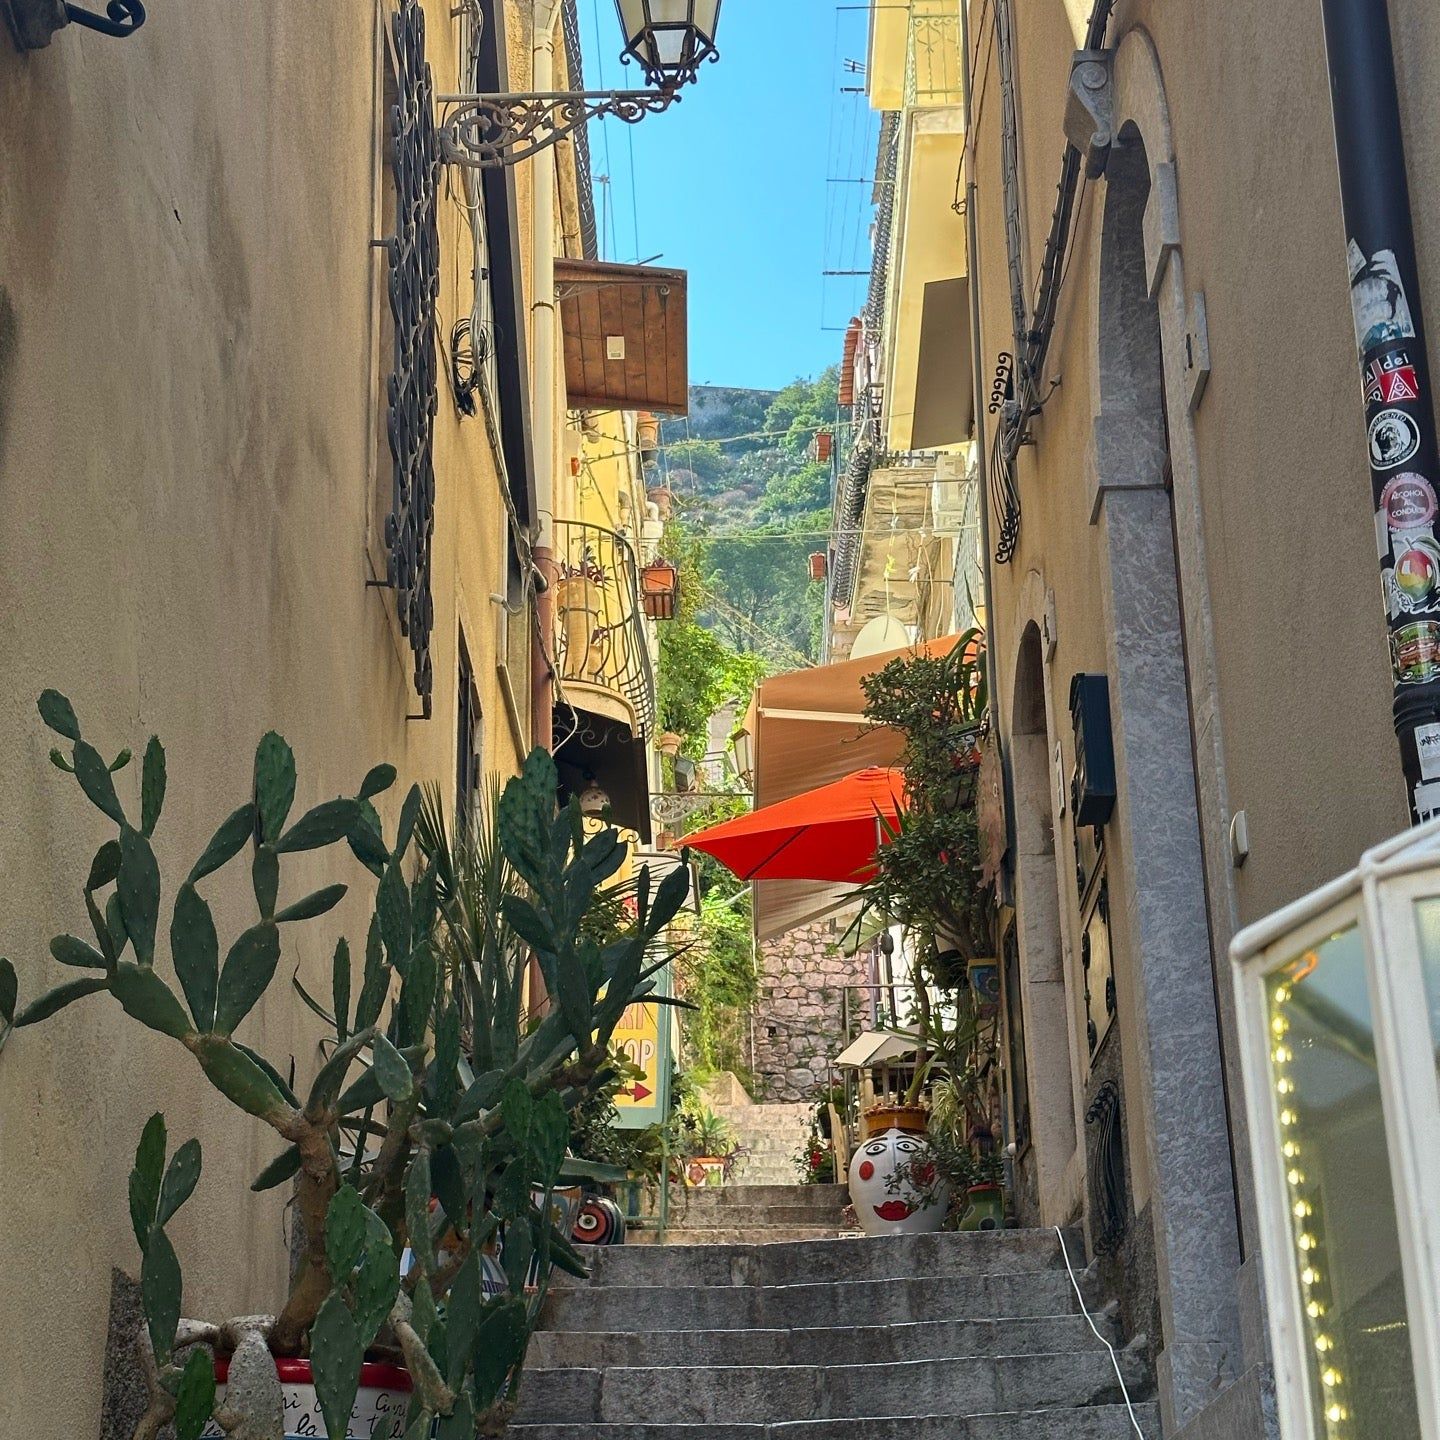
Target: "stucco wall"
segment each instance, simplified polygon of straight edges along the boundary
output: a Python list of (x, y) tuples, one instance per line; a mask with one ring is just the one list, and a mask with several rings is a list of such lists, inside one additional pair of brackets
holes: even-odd
[[(1014, 563), (996, 568), (993, 623), (1003, 727), (1010, 728), (1020, 636), (1032, 621), (1045, 631), (1047, 748), (1068, 775), (1074, 760), (1065, 692), (1076, 671), (1110, 672), (1114, 707), (1116, 645), (1154, 646), (1157, 663), (1183, 653), (1196, 781), (1210, 936), (1166, 958), (1172, 982), (1199, 983), (1214, 956), (1222, 1026), (1228, 1026), (1226, 943), (1235, 930), (1350, 867), (1364, 848), (1407, 823), (1390, 712), (1390, 674), (1380, 600), (1319, 7), (1293, 0), (1255, 10), (1208, 4), (1121, 0), (1110, 26), (1122, 120), (1137, 119), (1151, 152), (1173, 144), (1175, 212), (1167, 235), (1160, 201), (1151, 209), (1145, 279), (1159, 296), (1169, 372), (1175, 550), (1180, 558), (1179, 624), (1163, 617), (1166, 574), (1118, 572), (1124, 585), (1155, 584), (1155, 625), (1115, 641), (1116, 557), (1127, 541), (1096, 483), (1143, 484), (1153, 453), (1142, 444), (1117, 467), (1101, 372), (1101, 224), (1112, 180), (1085, 185), (1042, 392), (1049, 397), (1015, 469), (1024, 515)], [(1145, 940), (1144, 854), (1122, 823), (1112, 829), (1113, 925), (1134, 1204), (1144, 1214), (1162, 1181), (1150, 1128), (1155, 1098), (1194, 1078), (1194, 1027), (1175, 1032), (1177, 1063), (1148, 1090), (1156, 1043), (1139, 1001), (1156, 948)], [(1064, 146), (1062, 115), (1075, 38), (1073, 3), (1015, 4), (1024, 290), (1032, 301)], [(1013, 351), (1000, 168), (1000, 86), (989, 6), (970, 4), (978, 55), (976, 127), (982, 350), (987, 376), (999, 351)], [(1440, 284), (1440, 122), (1421, 84), (1440, 56), (1440, 13), (1430, 6), (1397, 6), (1396, 39), (1424, 286)], [(1211, 374), (1192, 423), (1174, 380), (1197, 293), (1206, 303)], [(1243, 1119), (1233, 1065), (1229, 1074), (1242, 1229), (1251, 1228)], [(1078, 993), (1075, 887), (1061, 883), (1066, 975)], [(1228, 822), (1239, 808), (1248, 818), (1251, 852), (1242, 869), (1230, 864)], [(1070, 853), (1070, 821), (1054, 814), (1057, 857)]]
[[(249, 794), (252, 747), (266, 728), (280, 728), (300, 756), (300, 805), (350, 790), (382, 758), (454, 795), (456, 626), (464, 624), (482, 695), (488, 767), (511, 770), (518, 751), (495, 681), (496, 612), (489, 595), (503, 588), (503, 510), (482, 420), (459, 420), (442, 376), (436, 431), (434, 720), (411, 722), (410, 649), (397, 633), (389, 592), (366, 588), (371, 489), (377, 253), (371, 249), (377, 119), (374, 8), (364, 0), (325, 6), (193, 0), (152, 6), (147, 26), (123, 43), (71, 28), (27, 58), (0, 41), (0, 490), (7, 522), (1, 534), (0, 868), (9, 880), (0, 944), (18, 968), (23, 1000), (65, 977), (45, 951), (49, 935), (85, 923), (77, 887), (105, 828), (69, 780), (50, 768), (33, 698), (48, 684), (70, 693), (92, 738), (112, 751), (159, 731), (170, 755), (171, 795), (156, 841), (169, 894), (220, 818)], [(13, 1038), (0, 1060), (0, 1202), (7, 1259), (0, 1288), (0, 1434), (52, 1440), (96, 1433), (111, 1265), (137, 1266), (123, 1194), (143, 1118), (163, 1107), (173, 1140), (202, 1136), (205, 1174), (173, 1229), (186, 1276), (185, 1312), (205, 1316), (272, 1310), (282, 1297), (286, 1263), (280, 1196), (251, 1197), (246, 1184), (279, 1144), (212, 1094), (180, 1047), (130, 1022), (102, 995)], [(359, 935), (370, 891), (359, 865), (338, 860), (322, 876), (350, 881), (357, 891), (330, 918), (287, 930), (283, 964), (320, 991), (337, 931)], [(282, 979), (241, 1031), (284, 1070), (293, 1056), (302, 1082), (316, 1068), (316, 1031)], [(442, 336), (469, 306), (470, 250), (457, 207), (442, 198)], [(437, 90), (458, 88), (450, 6), (426, 3)], [(210, 889), (222, 936), (234, 936), (252, 911), (239, 866)], [(322, 882), (321, 863), (305, 855), (292, 866), (297, 889)]]

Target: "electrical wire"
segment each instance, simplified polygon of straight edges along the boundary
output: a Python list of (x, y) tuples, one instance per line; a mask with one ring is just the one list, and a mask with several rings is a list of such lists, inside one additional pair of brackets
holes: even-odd
[(1095, 1336), (1107, 1349), (1120, 1387), (1130, 1422), (1140, 1440), (1145, 1440), (1144, 1432), (1141, 1427), (1129, 1394), (1116, 1351), (1111, 1343), (1096, 1326), (1082, 1294), (1068, 1251), (1063, 1231), (1058, 1227), (1054, 1227), (1060, 1242), (1061, 1250), (1075, 1295), (1089, 1327)]

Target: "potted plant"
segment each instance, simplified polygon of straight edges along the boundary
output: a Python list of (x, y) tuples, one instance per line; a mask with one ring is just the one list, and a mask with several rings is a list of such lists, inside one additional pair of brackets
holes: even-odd
[[(438, 1434), (452, 1440), (503, 1432), (553, 1264), (585, 1273), (567, 1237), (554, 1230), (551, 1201), (569, 1134), (567, 1107), (606, 1079), (609, 1039), (626, 1006), (653, 990), (653, 944), (686, 895), (686, 869), (677, 867), (650, 899), (642, 882), (634, 927), (605, 948), (582, 934), (584, 913), (626, 854), (613, 830), (586, 838), (578, 808), (554, 816), (557, 777), (550, 756), (538, 750), (496, 802), (483, 899), (463, 883), (447, 850), (412, 847), (424, 798), (412, 788), (388, 834), (372, 802), (396, 780), (389, 765), (370, 770), (355, 795), (326, 801), (292, 819), (297, 782), (293, 753), (276, 733), (264, 736), (255, 755), (253, 795), (231, 813), (175, 888), (163, 931), (161, 871), (152, 844), (167, 793), (165, 751), (153, 737), (144, 753), (136, 796), (123, 801), (114, 778), (130, 763), (128, 750), (108, 762), (84, 737), (70, 701), (52, 690), (40, 697), (40, 716), (70, 746), (51, 755), (117, 831), (95, 854), (81, 892), (93, 939), (57, 935), (50, 952), (77, 976), (17, 1011), (14, 967), (0, 961), (0, 1028), (22, 1030), (89, 996), (108, 994), (135, 1020), (174, 1041), (235, 1110), (235, 1143), (250, 1149), (256, 1124), (274, 1130), (282, 1148), (251, 1184), (256, 1191), (293, 1183), (301, 1242), (291, 1290), (276, 1314), (209, 1323), (183, 1318), (182, 1270), (165, 1228), (202, 1179), (201, 1145), (190, 1139), (169, 1153), (163, 1117), (152, 1117), (141, 1138), (129, 1189), (145, 1318), (135, 1348), (149, 1403), (135, 1440), (173, 1426), (177, 1440), (195, 1440), (212, 1419), (226, 1432), (279, 1437), (283, 1415), (313, 1405), (307, 1433), (342, 1437), (357, 1413), (377, 1436)], [(377, 887), (357, 978), (345, 938), (335, 944), (331, 992), (325, 1003), (300, 993), (330, 1031), (324, 1064), (299, 1087), (235, 1034), (277, 977), (284, 930), (327, 914), (347, 892), (340, 882), (299, 897), (285, 893), (282, 873), (290, 856), (346, 845)], [(209, 878), (246, 852), (258, 917), (223, 952), (205, 890)], [(518, 1020), (520, 966), (534, 954), (555, 1002), (551, 1011), (523, 1034)], [(166, 932), (173, 980), (159, 966)], [(526, 1292), (534, 1261), (539, 1286)]]
[(957, 1228), (962, 1231), (990, 1231), (1004, 1228), (1005, 1218), (1003, 1180), (1004, 1171), (1003, 1158), (991, 1143), (976, 1139), (966, 1191), (966, 1207), (959, 1219)]
[(735, 1133), (730, 1123), (702, 1104), (697, 1104), (694, 1109), (682, 1115), (680, 1127), (684, 1179), (687, 1186), (694, 1188), (719, 1186), (724, 1183), (741, 1157), (735, 1144)]
[(905, 739), (899, 764), (906, 781), (906, 800), (894, 821), (881, 817), (884, 842), (876, 855), (876, 874), (862, 889), (863, 903), (927, 942), (946, 962), (941, 973), (949, 989), (959, 985), (962, 965), (994, 956), (990, 895), (980, 879), (981, 848), (976, 805), (980, 738), (986, 718), (987, 695), (983, 661), (983, 634), (973, 629), (960, 636), (950, 654), (941, 658), (919, 653), (901, 656), (862, 681), (869, 725), (897, 730)]

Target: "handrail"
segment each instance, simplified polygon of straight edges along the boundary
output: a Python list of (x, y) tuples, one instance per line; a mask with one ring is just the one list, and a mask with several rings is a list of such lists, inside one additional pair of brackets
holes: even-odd
[(555, 587), (556, 640), (555, 661), (562, 682), (594, 684), (622, 696), (635, 715), (635, 733), (642, 738), (649, 736), (655, 723), (656, 689), (648, 635), (641, 609), (639, 567), (629, 539), (610, 529), (584, 522), (556, 519), (554, 526), (557, 579)]
[(1139, 1440), (1145, 1440), (1145, 1436), (1137, 1418), (1114, 1347), (1096, 1326), (1084, 1299), (1068, 1253), (1063, 1231), (1058, 1226), (1054, 1228), (1057, 1235), (1070, 1280), (1082, 1312), (1092, 1332), (1107, 1349), (1118, 1381), (1130, 1421)]

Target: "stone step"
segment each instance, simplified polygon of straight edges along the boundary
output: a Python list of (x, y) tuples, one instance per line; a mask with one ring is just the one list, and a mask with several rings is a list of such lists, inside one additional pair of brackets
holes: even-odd
[(671, 1205), (670, 1214), (671, 1223), (682, 1223), (692, 1227), (714, 1227), (741, 1228), (747, 1226), (818, 1226), (834, 1229), (839, 1227), (843, 1207), (831, 1205), (811, 1206), (722, 1206), (692, 1205)]
[(812, 1185), (793, 1183), (773, 1185), (742, 1182), (711, 1190), (697, 1190), (691, 1193), (696, 1203), (711, 1203), (721, 1208), (737, 1205), (783, 1205), (809, 1203), (821, 1204), (832, 1203), (842, 1206), (848, 1202), (848, 1187), (841, 1184)]
[[(722, 1284), (657, 1285), (629, 1284), (554, 1286), (547, 1300), (544, 1327), (558, 1331), (683, 1330), (724, 1330), (829, 1326), (845, 1320), (882, 1325), (954, 1319), (990, 1319), (1074, 1314), (1076, 1301), (1064, 1269), (1002, 1274), (860, 1280), (782, 1285)], [(632, 1253), (665, 1258), (683, 1252), (683, 1247), (637, 1247)], [(1086, 1296), (1092, 1309), (1099, 1308), (1093, 1291)], [(622, 1254), (631, 1247), (615, 1247), (610, 1254)], [(863, 1241), (827, 1242), (861, 1246)]]
[[(972, 1233), (940, 1232), (929, 1234), (874, 1237), (857, 1234), (827, 1239), (801, 1240), (778, 1249), (755, 1243), (704, 1245), (582, 1247), (590, 1273), (589, 1282), (557, 1274), (556, 1285), (625, 1286), (766, 1286), (923, 1278), (995, 1276), (1046, 1271), (1058, 1266), (1068, 1285), (1056, 1236), (1049, 1230), (1020, 1230)], [(863, 1322), (863, 1311), (854, 1311), (853, 1319)], [(1082, 1253), (1077, 1242), (1071, 1246), (1071, 1254)]]
[(663, 1243), (658, 1233), (650, 1232), (644, 1239), (627, 1237), (626, 1243), (660, 1244), (688, 1247), (745, 1244), (760, 1244), (764, 1245), (801, 1242), (824, 1238), (840, 1238), (841, 1232), (837, 1219), (828, 1226), (815, 1224), (785, 1226), (775, 1225), (736, 1225), (692, 1227), (683, 1223), (671, 1226), (665, 1233)]
[[(1137, 1440), (1125, 1405), (1104, 1405), (1079, 1410), (1069, 1409), (963, 1417), (914, 1415), (901, 1418), (862, 1418), (771, 1423), (702, 1425), (651, 1423), (512, 1424), (509, 1433), (521, 1440)], [(1135, 1416), (1145, 1437), (1160, 1436), (1159, 1408), (1148, 1402), (1135, 1405)]]
[[(1092, 1350), (1099, 1347), (1084, 1317), (1078, 1314), (997, 1320), (949, 1320), (887, 1325), (858, 1325), (787, 1329), (578, 1332), (541, 1331), (532, 1338), (528, 1363), (539, 1369), (573, 1366), (601, 1369), (611, 1366), (792, 1365), (883, 1363), (1007, 1354), (1037, 1354)], [(1106, 1317), (1096, 1321), (1111, 1343), (1119, 1343), (1113, 1322)]]
[[(645, 1415), (663, 1415), (668, 1423), (710, 1424), (939, 1415), (969, 1416), (999, 1412), (1117, 1403), (1121, 1398), (1120, 1387), (1108, 1353), (1098, 1346), (1093, 1351), (836, 1365), (698, 1366), (539, 1369), (528, 1372), (516, 1418), (538, 1423), (630, 1421)], [(1142, 1397), (1146, 1376), (1138, 1358), (1121, 1355), (1131, 1393)]]

